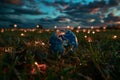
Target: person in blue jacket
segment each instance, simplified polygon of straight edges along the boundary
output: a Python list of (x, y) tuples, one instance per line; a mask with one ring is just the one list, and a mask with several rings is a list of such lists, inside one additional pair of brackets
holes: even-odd
[(68, 44), (70, 44), (72, 46), (71, 51), (75, 51), (73, 50), (78, 47), (78, 43), (77, 38), (73, 32), (69, 30), (67, 30), (65, 34), (66, 35), (62, 35), (68, 40)]
[(50, 38), (49, 42), (50, 44), (50, 48), (52, 53), (58, 53), (63, 54), (64, 52), (64, 48), (62, 44), (63, 43), (62, 39), (62, 35), (60, 33), (62, 32), (57, 31), (55, 32), (54, 32)]
[(56, 30), (58, 31), (54, 32), (50, 38), (49, 43), (50, 41), (50, 48), (52, 53), (59, 53), (63, 55), (64, 55), (65, 51), (65, 48), (71, 46), (72, 46), (70, 50), (71, 52), (75, 51), (73, 50), (78, 47), (78, 43), (77, 39), (75, 35), (72, 31), (68, 30)]

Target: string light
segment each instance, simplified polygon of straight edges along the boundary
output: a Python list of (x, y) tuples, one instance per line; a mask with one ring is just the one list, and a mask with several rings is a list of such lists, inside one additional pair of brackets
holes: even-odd
[(39, 41), (35, 41), (35, 45), (38, 45), (40, 42)]
[(51, 30), (49, 29), (44, 30), (47, 32), (48, 32)]
[[(34, 63), (39, 71), (43, 73), (46, 71), (47, 67), (47, 65), (45, 64), (39, 64), (36, 62)], [(31, 72), (32, 74), (36, 74), (36, 70), (33, 66), (33, 68)]]
[(90, 37), (88, 37), (87, 40), (89, 42), (93, 42), (92, 38)]
[(55, 30), (57, 27), (58, 26), (54, 26)]
[(42, 33), (42, 30), (39, 30), (38, 33)]
[(111, 38), (116, 39), (117, 37), (117, 35), (115, 35)]
[(92, 34), (95, 34), (95, 31), (92, 31)]
[(84, 29), (83, 28), (83, 32), (86, 32), (88, 30)]
[(13, 47), (7, 47), (3, 50), (5, 50), (5, 52), (12, 53), (13, 49)]
[(22, 36), (25, 36), (25, 34), (23, 33), (19, 34)]
[(31, 32), (34, 32), (35, 30), (36, 29), (31, 29)]
[(43, 41), (42, 43), (43, 47), (45, 44)]
[(38, 63), (37, 62), (33, 63), (37, 66), (38, 66)]
[(82, 27), (78, 26), (78, 30), (79, 29)]
[(89, 29), (87, 33), (90, 34), (90, 30)]
[(82, 64), (83, 63), (78, 64), (81, 66)]
[(27, 32), (25, 29), (24, 32)]
[(87, 38), (86, 34), (84, 37)]
[(91, 25), (91, 29), (94, 29), (93, 25), (92, 27)]
[(100, 32), (100, 29), (96, 29), (96, 32)]
[(77, 33), (79, 33), (79, 30), (76, 30)]
[(104, 25), (103, 30), (106, 30), (106, 26), (105, 27)]
[(2, 33), (6, 30), (3, 29), (1, 29), (1, 33)]
[(16, 30), (15, 29), (11, 29), (12, 32)]
[(71, 26), (67, 26), (68, 30), (70, 27)]
[(35, 27), (39, 28), (41, 26), (38, 25)]
[(14, 24), (14, 28), (18, 27), (17, 26), (17, 24)]

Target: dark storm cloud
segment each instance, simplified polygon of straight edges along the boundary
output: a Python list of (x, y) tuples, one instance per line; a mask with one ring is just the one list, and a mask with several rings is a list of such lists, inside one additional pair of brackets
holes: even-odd
[(101, 22), (97, 20), (101, 20), (100, 19), (99, 15), (100, 17), (100, 11), (101, 9), (100, 8), (105, 6), (107, 4), (104, 2), (95, 2), (91, 3), (87, 5), (83, 5), (76, 3), (72, 5), (71, 5), (65, 9), (64, 10), (63, 12), (68, 15), (74, 18), (72, 19), (77, 22), (79, 22), (84, 25), (88, 26), (89, 25), (95, 25), (101, 23)]
[(64, 6), (64, 5), (68, 5), (69, 3), (68, 2), (64, 2), (64, 0), (62, 1), (55, 1), (54, 4), (58, 4)]
[[(101, 0), (103, 1), (96, 1), (91, 3), (87, 5), (83, 5), (79, 3), (68, 3), (64, 2), (64, 1), (60, 3), (61, 2), (54, 2), (54, 4), (57, 4), (53, 7), (56, 7), (56, 9), (61, 10), (62, 10), (62, 13), (67, 14), (67, 17), (61, 16), (54, 19), (48, 20), (47, 20), (44, 22), (43, 23), (41, 19), (41, 23), (46, 24), (46, 23), (51, 24), (49, 23), (57, 25), (59, 24), (59, 25), (61, 24), (66, 25), (64, 24), (68, 25), (71, 23), (72, 23), (76, 24), (73, 22), (77, 22), (76, 23), (88, 26), (92, 25), (96, 25), (96, 26), (101, 24), (104, 24), (104, 22), (102, 23), (101, 21), (102, 19), (100, 18), (104, 16), (100, 14), (104, 14), (106, 13), (101, 13), (105, 10), (107, 12), (109, 8), (113, 6), (117, 6), (118, 5), (117, 1), (113, 0), (110, 0), (108, 3), (108, 5), (105, 1)], [(44, 2), (45, 4), (49, 6), (53, 6), (53, 4), (46, 1), (46, 3)], [(109, 21), (111, 18), (107, 18), (105, 19), (104, 17), (105, 22)], [(60, 9), (60, 7), (58, 5), (60, 5), (64, 8)], [(69, 22), (65, 21), (67, 20), (71, 20)], [(67, 24), (68, 22), (69, 24)]]
[(69, 16), (59, 16), (55, 18), (54, 21), (59, 21), (57, 22), (62, 21), (64, 22), (65, 20), (67, 23), (67, 20), (71, 20), (72, 18)]
[[(115, 2), (117, 1), (113, 0), (110, 0), (108, 4), (107, 5), (105, 1), (96, 1), (92, 2), (87, 5), (82, 5), (78, 3), (73, 3), (75, 4), (70, 5), (65, 9), (64, 10), (64, 11), (69, 12), (73, 11), (72, 12), (74, 13), (79, 12), (88, 13), (95, 12), (99, 11), (99, 8), (109, 8), (110, 6), (114, 6), (119, 4)], [(112, 4), (112, 2), (113, 2), (113, 3)]]
[(68, 2), (63, 1), (65, 0), (61, 1), (63, 0), (59, 1), (53, 1), (51, 2), (43, 0), (44, 1), (40, 1), (43, 3), (48, 6), (54, 6), (63, 5), (61, 6), (68, 5), (70, 3)]
[(119, 4), (120, 0), (109, 0), (109, 1), (108, 5), (111, 6), (117, 6)]
[(5, 4), (0, 3), (0, 14), (19, 14), (17, 15), (21, 14), (25, 14), (36, 15), (43, 14), (45, 13), (38, 11), (40, 10), (36, 10), (27, 8), (22, 8), (21, 6), (8, 4), (7, 5)]
[(4, 14), (9, 15), (7, 14), (16, 15), (27, 14), (32, 15), (36, 15), (45, 14), (47, 14), (36, 10), (26, 9), (20, 9), (22, 8), (14, 9), (8, 9), (8, 10), (4, 8), (5, 10), (0, 11), (1, 16), (2, 14), (6, 15)]
[[(107, 3), (103, 0), (101, 1), (96, 1), (92, 2), (87, 5), (82, 5), (79, 3), (75, 3), (70, 5), (66, 8), (63, 10), (63, 14), (64, 13), (74, 18), (72, 19), (77, 22), (81, 22), (81, 24), (86, 25), (98, 25), (103, 23), (101, 23), (102, 17), (104, 18), (103, 14), (108, 11), (110, 7), (118, 6), (119, 4), (117, 0), (109, 0), (109, 2)], [(119, 19), (117, 17), (113, 17), (107, 16), (111, 18), (106, 18), (105, 21), (106, 22), (110, 20), (115, 21), (113, 20), (117, 21)]]
[[(36, 24), (37, 22), (33, 20), (25, 18), (26, 15), (31, 15), (31, 16), (33, 15), (34, 16), (46, 14), (47, 13), (42, 12), (38, 9), (36, 9), (37, 6), (35, 5), (34, 7), (35, 1), (33, 0), (0, 0), (0, 27), (7, 26), (5, 27), (7, 27), (12, 24), (16, 24), (23, 25), (23, 27), (25, 23), (25, 25), (29, 24), (33, 25), (31, 24)], [(20, 16), (22, 17), (17, 17)], [(6, 25), (5, 24), (6, 22)]]
[(54, 2), (50, 2), (43, 0), (45, 1), (40, 1), (47, 6), (57, 6), (59, 5), (52, 3)]
[(0, 21), (4, 21), (14, 23), (21, 23), (21, 20), (17, 19), (10, 18), (9, 16), (0, 16)]
[[(16, 23), (20, 25), (21, 26), (35, 26), (35, 24), (40, 24), (44, 26), (52, 26), (52, 27), (56, 25), (57, 26), (62, 26), (73, 25), (71, 26), (83, 25), (87, 26), (92, 25), (97, 25), (102, 24), (101, 21), (101, 20), (105, 20), (103, 21), (107, 22), (120, 20), (120, 18), (115, 16), (111, 14), (113, 12), (109, 10), (111, 7), (115, 7), (119, 5), (120, 0), (109, 0), (109, 2), (106, 2), (106, 0), (94, 0), (94, 2), (90, 2), (89, 4), (84, 4), (82, 3), (87, 3), (87, 0), (80, 0), (83, 2), (73, 2), (76, 0), (68, 0), (70, 1), (62, 0), (0, 0), (0, 26), (2, 26), (2, 22), (4, 24), (12, 24)], [(29, 19), (28, 16), (28, 15), (31, 15)], [(44, 9), (48, 10), (48, 12), (44, 10)], [(44, 17), (42, 17), (46, 15), (48, 16)], [(117, 9), (120, 8), (119, 6)], [(64, 16), (62, 15), (63, 13), (64, 15)], [(107, 17), (104, 16), (107, 15)], [(50, 6), (50, 11), (49, 9)], [(20, 16), (22, 17), (17, 17)], [(43, 11), (45, 12), (42, 12)], [(46, 12), (48, 13), (45, 13)]]
[(41, 12), (38, 8), (37, 10), (35, 6), (37, 5), (35, 5), (33, 9), (33, 6), (31, 6), (35, 4), (35, 0), (1, 0), (0, 3), (0, 14), (3, 15), (14, 15), (12, 16), (17, 15), (22, 15), (26, 14), (27, 15), (38, 15), (47, 14), (43, 12)]
[(69, 16), (61, 16), (63, 15), (59, 16), (53, 19), (52, 18), (50, 19), (44, 19), (46, 18), (40, 19), (40, 24), (41, 24), (46, 27), (53, 28), (55, 26), (59, 27), (72, 26), (76, 27), (80, 25), (80, 22), (78, 22), (74, 21), (74, 18)]
[(37, 20), (32, 21), (28, 19), (24, 19), (14, 18), (14, 20), (11, 16), (10, 18), (8, 14), (8, 16), (3, 15), (5, 16), (0, 16), (0, 27), (13, 27), (13, 24), (17, 24), (20, 28), (24, 28), (25, 27), (27, 28), (32, 27), (30, 28), (37, 26), (35, 25), (39, 24), (39, 21)]
[(42, 23), (51, 23), (55, 22), (63, 24), (61, 23), (67, 23), (71, 22), (73, 18), (72, 18), (69, 16), (59, 16), (53, 19), (54, 18), (43, 18), (38, 20)]
[(16, 24), (20, 27), (27, 27), (25, 28), (30, 27), (35, 27), (36, 25), (37, 23), (38, 25), (38, 21), (32, 21), (28, 19), (25, 21), (17, 18), (13, 18), (15, 19), (8, 17), (10, 16), (0, 16), (0, 27), (13, 27), (13, 24)]
[(115, 14), (112, 13), (108, 14), (108, 17), (103, 19), (107, 22), (115, 22), (120, 21), (120, 16), (115, 16), (113, 15)]

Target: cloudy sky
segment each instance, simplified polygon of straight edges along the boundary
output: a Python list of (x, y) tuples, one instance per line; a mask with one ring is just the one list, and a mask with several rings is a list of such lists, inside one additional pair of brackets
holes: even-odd
[(108, 24), (120, 21), (120, 0), (0, 0), (0, 27), (9, 27), (14, 24), (20, 25), (18, 26), (21, 27), (33, 27), (37, 25), (37, 24), (41, 25), (45, 28), (50, 28), (55, 26), (59, 26), (61, 27), (69, 25), (70, 26), (77, 26), (86, 27), (102, 25)]

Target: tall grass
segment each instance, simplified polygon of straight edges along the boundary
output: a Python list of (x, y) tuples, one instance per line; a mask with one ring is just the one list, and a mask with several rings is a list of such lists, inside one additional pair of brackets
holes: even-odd
[[(18, 31), (10, 32), (12, 31), (7, 31), (3, 33), (0, 33), (0, 80), (120, 80), (120, 75), (119, 77), (120, 71), (120, 31), (118, 30), (106, 30), (108, 31), (104, 31), (93, 34), (91, 32), (90, 34), (82, 32), (77, 33), (73, 31), (76, 35), (78, 39), (79, 45), (77, 49), (75, 50), (73, 54), (69, 54), (64, 56), (62, 56), (58, 54), (54, 55), (50, 53), (49, 45), (49, 39), (51, 35), (52, 31), (51, 32), (47, 32), (39, 33), (37, 31), (33, 32), (26, 32)], [(43, 69), (39, 69), (35, 63), (36, 62), (39, 64), (43, 64), (47, 65), (47, 68)], [(86, 35), (87, 37), (91, 37), (92, 41), (88, 42), (87, 38), (83, 37)], [(20, 36), (21, 32), (25, 34), (25, 36)], [(117, 35), (117, 38), (113, 38), (114, 35)], [(34, 69), (34, 73), (30, 72)], [(43, 45), (41, 44), (44, 43)]]

